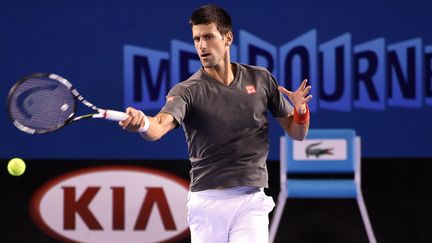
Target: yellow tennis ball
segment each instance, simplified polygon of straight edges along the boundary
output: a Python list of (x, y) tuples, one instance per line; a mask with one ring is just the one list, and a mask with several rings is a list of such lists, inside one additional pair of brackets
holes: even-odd
[(12, 158), (8, 163), (7, 168), (9, 173), (14, 176), (19, 176), (23, 174), (25, 172), (26, 166), (25, 162), (22, 159), (18, 158)]

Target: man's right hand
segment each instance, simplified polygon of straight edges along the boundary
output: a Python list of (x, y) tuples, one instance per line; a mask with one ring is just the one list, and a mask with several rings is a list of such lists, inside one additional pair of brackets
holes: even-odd
[(131, 132), (138, 132), (140, 128), (144, 127), (145, 123), (145, 118), (144, 120), (145, 115), (141, 111), (131, 107), (128, 107), (125, 112), (128, 116), (129, 117), (125, 120), (119, 122), (119, 125), (124, 129)]

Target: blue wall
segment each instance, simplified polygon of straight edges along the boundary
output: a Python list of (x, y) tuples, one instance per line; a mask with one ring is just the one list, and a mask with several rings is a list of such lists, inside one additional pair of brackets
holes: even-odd
[[(302, 75), (298, 60), (293, 58), (292, 79), (286, 79), (287, 68), (282, 63), (293, 47), (303, 46), (308, 51), (310, 59), (308, 77), (313, 86), (314, 96), (311, 128), (354, 128), (362, 138), (364, 157), (432, 157), (431, 143), (432, 67), (432, 39), (430, 11), (432, 5), (431, 1), (323, 1), (304, 1), (248, 1), (247, 5), (236, 1), (219, 1), (218, 4), (226, 8), (233, 18), (236, 50), (233, 59), (242, 62), (251, 61), (268, 67), (273, 60), (272, 71), (283, 86), (296, 85)], [(17, 79), (34, 72), (53, 72), (69, 79), (86, 98), (100, 107), (123, 110), (128, 104), (134, 104), (152, 116), (158, 111), (154, 107), (161, 99), (143, 102), (127, 99), (126, 94), (135, 88), (131, 82), (133, 56), (141, 56), (156, 64), (142, 71), (153, 73), (158, 70), (157, 61), (164, 60), (170, 62), (166, 73), (169, 77), (158, 80), (163, 83), (159, 92), (163, 98), (167, 81), (171, 86), (196, 68), (195, 59), (180, 59), (179, 53), (189, 53), (192, 42), (188, 18), (192, 10), (201, 5), (201, 1), (57, 1), (18, 1), (0, 1), (0, 94), (6, 107), (7, 92)], [(0, 113), (0, 157), (49, 158), (126, 158), (187, 159), (187, 152), (182, 129), (177, 129), (159, 141), (152, 143), (142, 140), (138, 135), (124, 132), (114, 123), (103, 121), (83, 121), (47, 135), (31, 136), (20, 132), (11, 125), (5, 111)], [(283, 132), (272, 119), (271, 130), (272, 147), (269, 159), (278, 159), (278, 138)], [(360, 59), (371, 52), (377, 57), (376, 68), (368, 81), (363, 80), (364, 74), (372, 65), (370, 59)], [(247, 48), (253, 46), (269, 53), (271, 60), (256, 55)], [(333, 101), (330, 95), (339, 89), (341, 93)], [(187, 65), (188, 69), (178, 70), (181, 63)], [(376, 90), (376, 100), (371, 99), (372, 90)], [(336, 50), (342, 50), (336, 59)], [(340, 74), (340, 83), (334, 82)], [(86, 108), (78, 111), (85, 114)]]

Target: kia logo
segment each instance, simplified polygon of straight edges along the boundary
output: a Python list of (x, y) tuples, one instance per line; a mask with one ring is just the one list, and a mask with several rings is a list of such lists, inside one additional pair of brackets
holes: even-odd
[(57, 240), (72, 242), (119, 242), (123, 243), (142, 242), (172, 242), (186, 237), (189, 233), (187, 222), (187, 214), (186, 203), (189, 186), (187, 181), (171, 174), (157, 170), (134, 166), (103, 166), (78, 170), (64, 174), (46, 183), (35, 192), (30, 203), (30, 213), (33, 220), (40, 229)]

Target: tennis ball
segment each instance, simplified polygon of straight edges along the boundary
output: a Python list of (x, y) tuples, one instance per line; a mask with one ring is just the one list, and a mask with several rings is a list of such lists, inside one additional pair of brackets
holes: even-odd
[(12, 158), (8, 163), (7, 168), (9, 173), (14, 176), (19, 176), (23, 174), (25, 172), (26, 166), (25, 162), (22, 159), (18, 158)]

